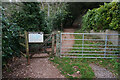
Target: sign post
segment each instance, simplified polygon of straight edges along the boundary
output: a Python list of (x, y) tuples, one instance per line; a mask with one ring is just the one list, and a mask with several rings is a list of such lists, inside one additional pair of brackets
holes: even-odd
[(29, 51), (29, 43), (43, 43), (43, 32), (30, 32), (24, 31), (25, 35), (25, 39), (26, 47), (27, 61), (28, 65), (30, 64), (30, 60)]
[(28, 66), (30, 63), (29, 49), (28, 39), (28, 35), (27, 31), (24, 31), (25, 35), (25, 40), (26, 48), (27, 60)]

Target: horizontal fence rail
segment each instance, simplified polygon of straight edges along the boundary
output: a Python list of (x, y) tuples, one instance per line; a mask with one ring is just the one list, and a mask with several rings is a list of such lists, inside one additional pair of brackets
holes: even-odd
[[(80, 49), (83, 47), (62, 47), (63, 49), (67, 48), (68, 49), (72, 48), (73, 49)], [(103, 49), (105, 48), (82, 48), (84, 49)], [(112, 50), (110, 49), (119, 50), (120, 48), (107, 48), (106, 49), (109, 49)]]
[(91, 35), (120, 35), (120, 34), (111, 34), (99, 33), (60, 33), (63, 34), (80, 34), (84, 35), (82, 34)]
[[(61, 33), (61, 42), (60, 57), (71, 58), (120, 58), (120, 34), (111, 34), (95, 33)], [(99, 37), (102, 36), (103, 36), (103, 38)], [(68, 36), (70, 37), (67, 37)]]
[[(97, 44), (84, 44), (84, 46), (105, 46), (105, 45)], [(120, 45), (107, 45), (108, 46), (120, 46)], [(77, 45), (83, 45), (81, 44), (73, 44), (74, 46)], [(71, 45), (69, 44), (62, 44), (63, 46), (66, 45)]]
[[(60, 54), (63, 55), (105, 55), (103, 54), (75, 54), (77, 53), (71, 54), (68, 53), (64, 54)], [(112, 55), (112, 56), (116, 55), (120, 55), (120, 54), (105, 54), (108, 55)]]
[[(99, 41), (103, 41), (107, 39), (61, 39), (64, 40), (90, 40)], [(109, 41), (120, 41), (120, 40), (108, 39), (110, 40), (106, 40)]]
[[(101, 53), (102, 52), (115, 53), (120, 53), (120, 51), (84, 51), (85, 52), (96, 52), (97, 54), (97, 52)], [(63, 51), (60, 53), (65, 52), (82, 52), (82, 51), (76, 50), (72, 51)]]

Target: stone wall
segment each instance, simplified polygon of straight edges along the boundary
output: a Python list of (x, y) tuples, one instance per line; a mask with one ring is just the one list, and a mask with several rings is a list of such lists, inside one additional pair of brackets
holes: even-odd
[[(108, 35), (108, 40), (111, 39), (117, 40), (115, 41), (109, 41), (112, 42), (113, 45), (118, 45), (119, 44), (120, 46), (120, 40), (119, 42), (120, 38), (118, 35)], [(92, 30), (91, 29), (90, 33), (95, 33), (108, 34), (119, 34), (118, 31), (107, 30), (104, 32), (105, 31), (96, 32)], [(106, 35), (98, 35), (100, 36), (96, 35), (102, 39), (106, 39)]]

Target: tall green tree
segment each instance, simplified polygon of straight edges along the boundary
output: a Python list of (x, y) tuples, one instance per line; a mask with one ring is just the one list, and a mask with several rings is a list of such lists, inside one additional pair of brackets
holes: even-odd
[(65, 24), (65, 20), (68, 19), (69, 15), (69, 11), (67, 10), (68, 8), (67, 9), (68, 5), (67, 3), (62, 3), (56, 2), (58, 3), (41, 3), (43, 13), (44, 11), (45, 13), (45, 20), (47, 25), (47, 29), (51, 30), (49, 31), (56, 30), (62, 30), (62, 28)]

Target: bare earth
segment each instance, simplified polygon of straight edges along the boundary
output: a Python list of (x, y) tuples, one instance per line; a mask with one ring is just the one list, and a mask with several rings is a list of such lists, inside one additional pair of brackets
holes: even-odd
[(64, 76), (60, 74), (60, 71), (52, 64), (54, 63), (52, 63), (47, 59), (49, 58), (40, 58), (41, 56), (45, 57), (43, 56), (49, 56), (46, 54), (37, 54), (33, 56), (35, 57), (30, 60), (30, 65), (28, 65), (26, 64), (26, 60), (25, 58), (21, 58), (18, 63), (17, 61), (16, 64), (11, 66), (12, 70), (12, 72), (8, 72), (4, 71), (3, 74), (3, 78), (64, 78)]

